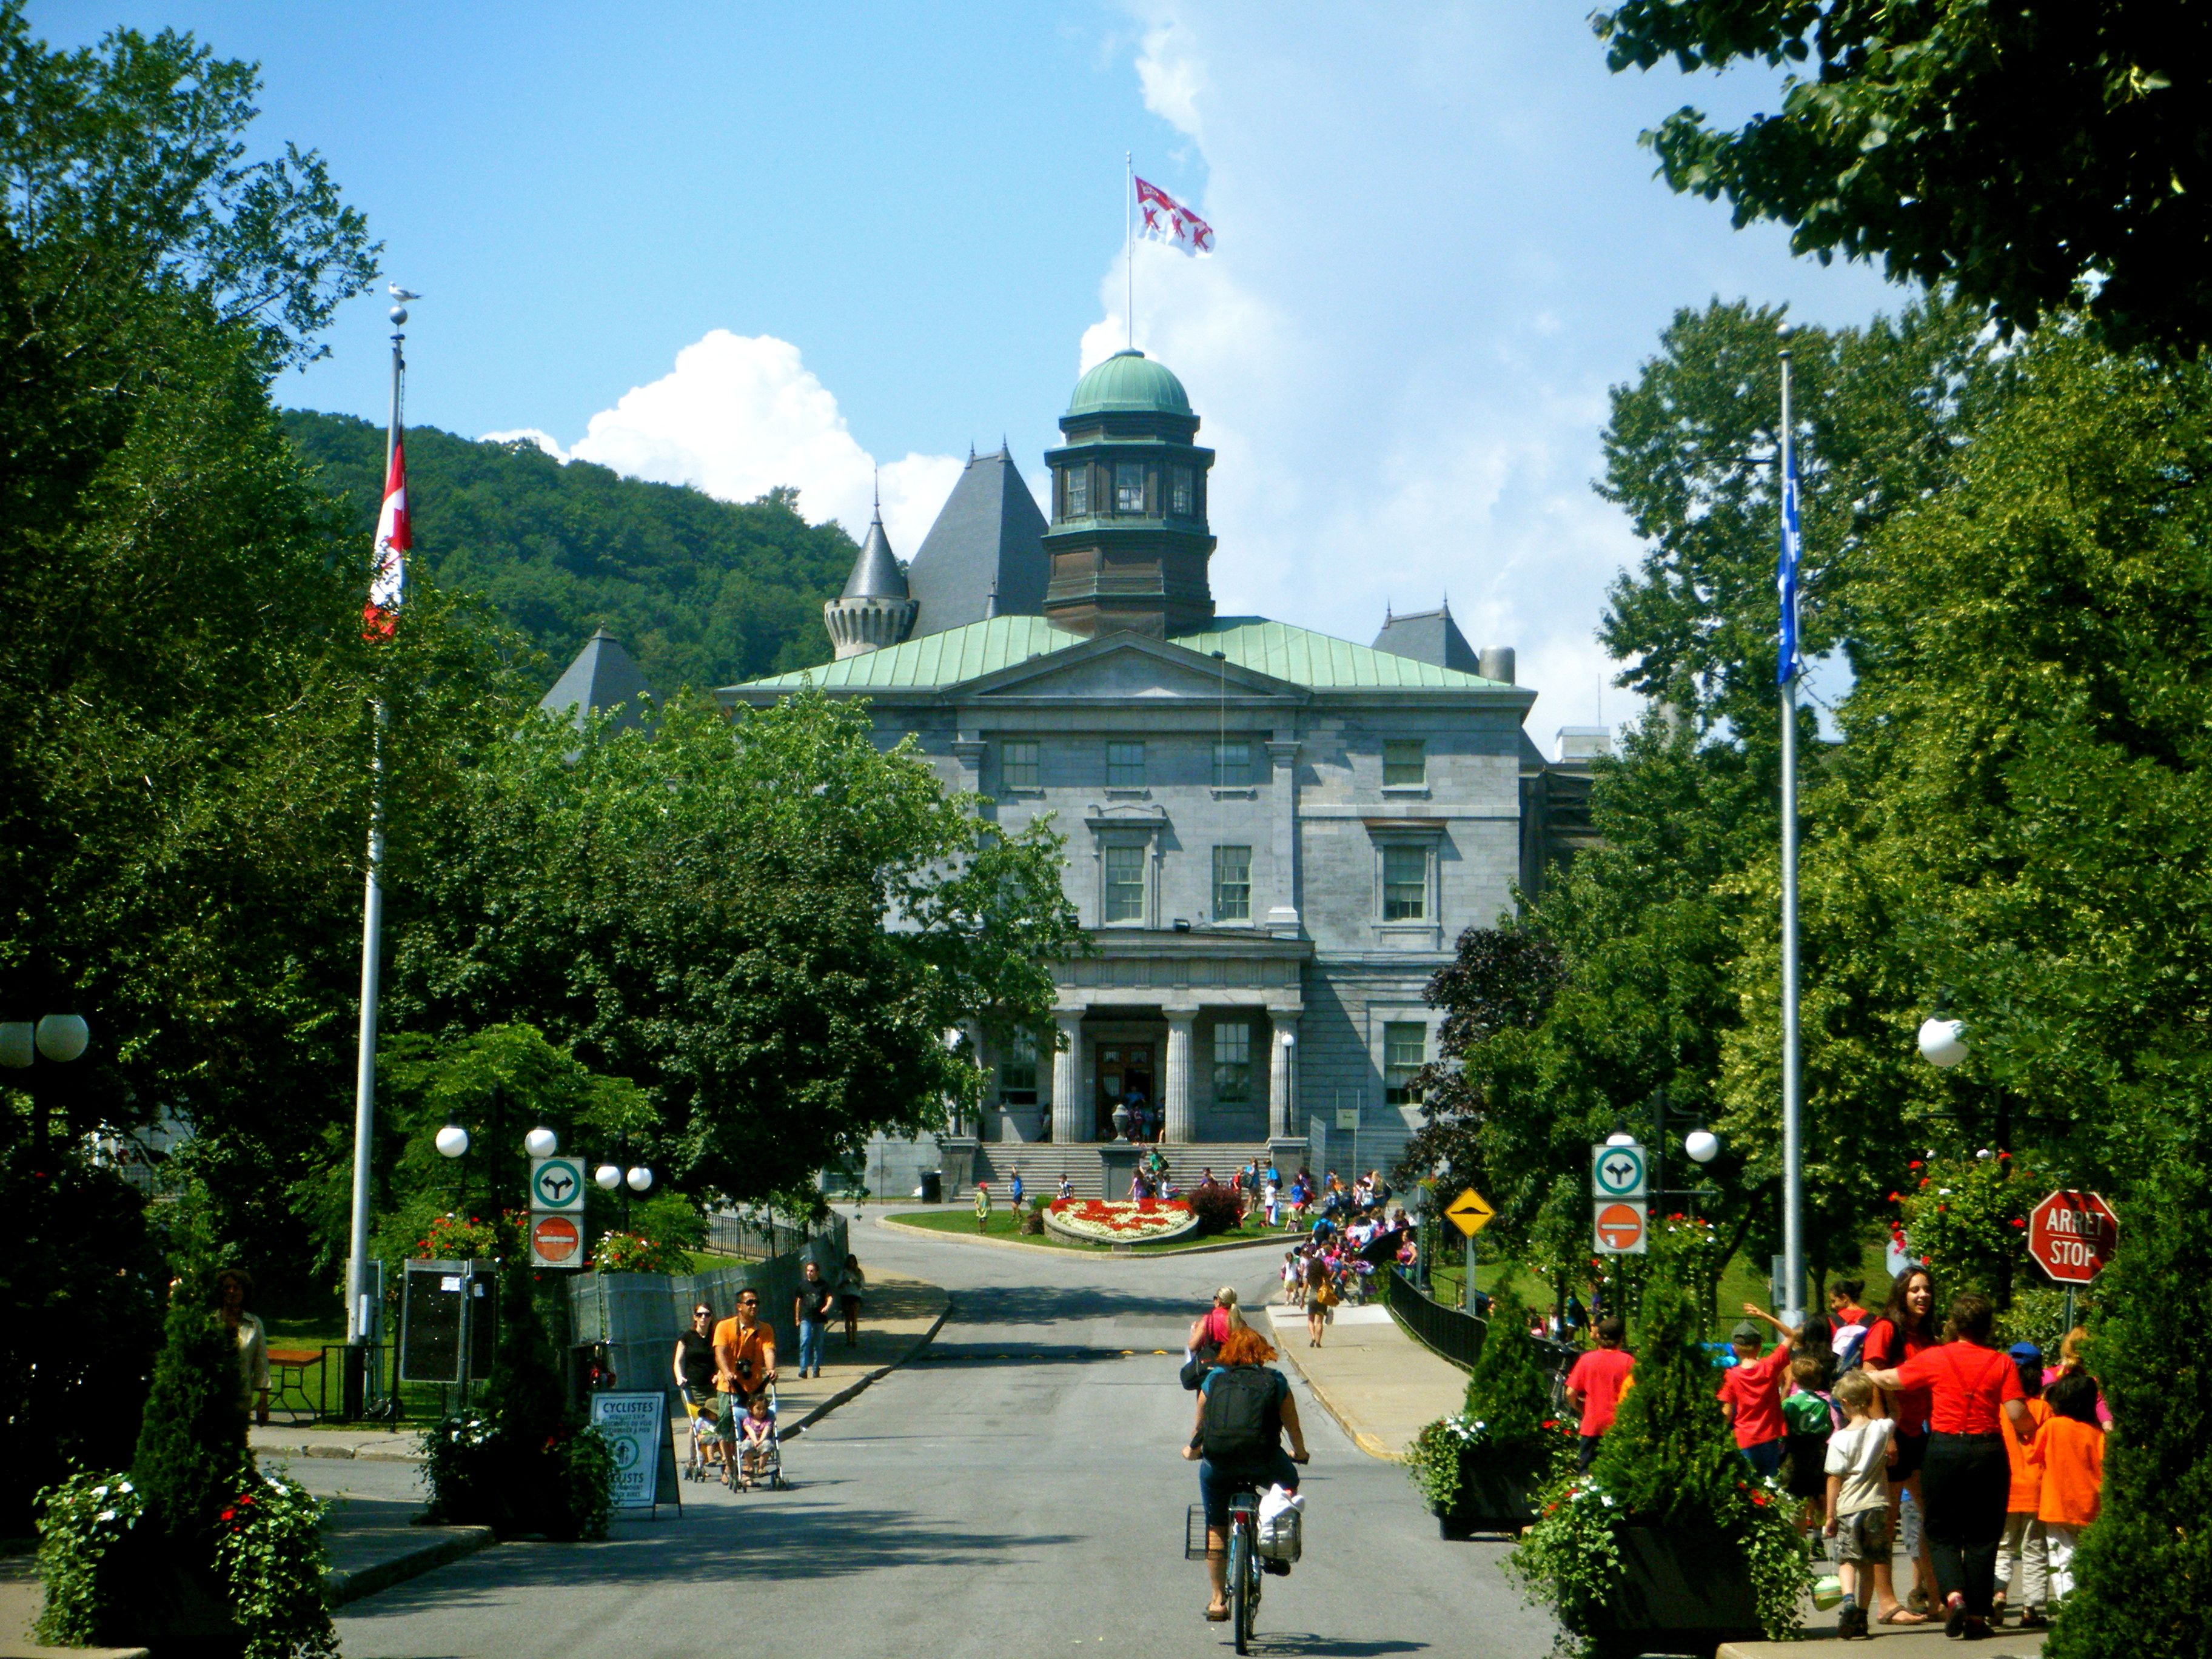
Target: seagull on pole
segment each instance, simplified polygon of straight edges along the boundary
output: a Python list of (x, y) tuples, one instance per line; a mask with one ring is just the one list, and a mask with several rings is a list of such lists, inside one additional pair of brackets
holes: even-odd
[(388, 293), (393, 300), (403, 303), (416, 300), (422, 297), (419, 294), (403, 288), (395, 282), (387, 283)]

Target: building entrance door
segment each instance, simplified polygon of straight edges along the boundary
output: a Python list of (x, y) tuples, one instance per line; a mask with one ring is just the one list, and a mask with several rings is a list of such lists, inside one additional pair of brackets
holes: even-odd
[(1099, 1044), (1097, 1066), (1098, 1091), (1094, 1133), (1101, 1139), (1111, 1139), (1114, 1133), (1112, 1115), (1116, 1104), (1127, 1104), (1133, 1114), (1141, 1107), (1157, 1128), (1158, 1105), (1155, 1087), (1152, 1044), (1118, 1042)]

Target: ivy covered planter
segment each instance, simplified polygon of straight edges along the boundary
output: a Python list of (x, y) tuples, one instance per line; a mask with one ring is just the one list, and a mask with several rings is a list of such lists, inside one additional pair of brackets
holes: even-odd
[(1526, 1310), (1507, 1291), (1502, 1291), (1468, 1382), (1463, 1411), (1425, 1425), (1407, 1452), (1409, 1473), (1445, 1540), (1463, 1540), (1480, 1534), (1516, 1534), (1536, 1520), (1534, 1497), (1555, 1472), (1568, 1466), (1576, 1443), (1571, 1427), (1551, 1414), (1549, 1369), (1528, 1334)]
[(1534, 1503), (1537, 1484), (1534, 1478), (1513, 1476), (1492, 1466), (1480, 1451), (1470, 1450), (1461, 1453), (1457, 1492), (1451, 1504), (1440, 1507), (1432, 1504), (1431, 1511), (1437, 1516), (1441, 1537), (1449, 1540), (1464, 1540), (1481, 1534), (1516, 1534), (1537, 1518)]
[(1592, 1648), (1603, 1659), (1625, 1659), (1650, 1651), (1705, 1653), (1730, 1641), (1760, 1639), (1764, 1633), (1755, 1587), (1741, 1547), (1720, 1534), (1631, 1523), (1617, 1532), (1620, 1577), (1611, 1598), (1594, 1609), (1588, 1633)]

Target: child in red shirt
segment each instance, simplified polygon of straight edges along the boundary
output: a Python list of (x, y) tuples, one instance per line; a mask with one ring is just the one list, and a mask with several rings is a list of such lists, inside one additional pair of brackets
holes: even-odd
[(1731, 1345), (1739, 1363), (1725, 1374), (1717, 1394), (1731, 1424), (1741, 1455), (1755, 1473), (1768, 1478), (1778, 1474), (1784, 1442), (1785, 1423), (1782, 1409), (1781, 1381), (1791, 1361), (1788, 1328), (1753, 1304), (1745, 1304), (1744, 1312), (1773, 1325), (1786, 1339), (1764, 1358), (1759, 1357), (1762, 1339), (1759, 1328), (1747, 1318), (1731, 1331)]
[(1633, 1358), (1622, 1349), (1626, 1327), (1620, 1318), (1609, 1316), (1599, 1322), (1595, 1331), (1601, 1346), (1579, 1355), (1565, 1382), (1570, 1404), (1580, 1413), (1578, 1467), (1586, 1471), (1595, 1455), (1601, 1437), (1615, 1419), (1620, 1398), (1632, 1371)]
[(2039, 1431), (2027, 1458), (2043, 1474), (2039, 1514), (2045, 1531), (2050, 1593), (2054, 1602), (2062, 1600), (2073, 1588), (2072, 1560), (2081, 1530), (2096, 1518), (2100, 1504), (2105, 1435), (2097, 1420), (2098, 1384), (2083, 1371), (2063, 1373), (2050, 1388), (2047, 1397), (2051, 1414)]

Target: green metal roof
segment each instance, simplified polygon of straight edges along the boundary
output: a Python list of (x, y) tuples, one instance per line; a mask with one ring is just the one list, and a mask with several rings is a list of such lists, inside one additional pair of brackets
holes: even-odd
[[(1032, 616), (1001, 616), (811, 668), (750, 682), (733, 690), (776, 691), (798, 690), (808, 683), (827, 689), (926, 688), (956, 684), (1085, 642), (1085, 638)], [(1315, 690), (1377, 689), (1507, 689), (1503, 684), (1261, 617), (1218, 617), (1202, 631), (1176, 637), (1171, 642), (1205, 656), (1219, 650), (1235, 665)]]
[(1073, 392), (1066, 415), (1067, 418), (1101, 413), (1163, 413), (1188, 417), (1194, 415), (1185, 389), (1175, 374), (1133, 349), (1116, 353), (1084, 374)]

